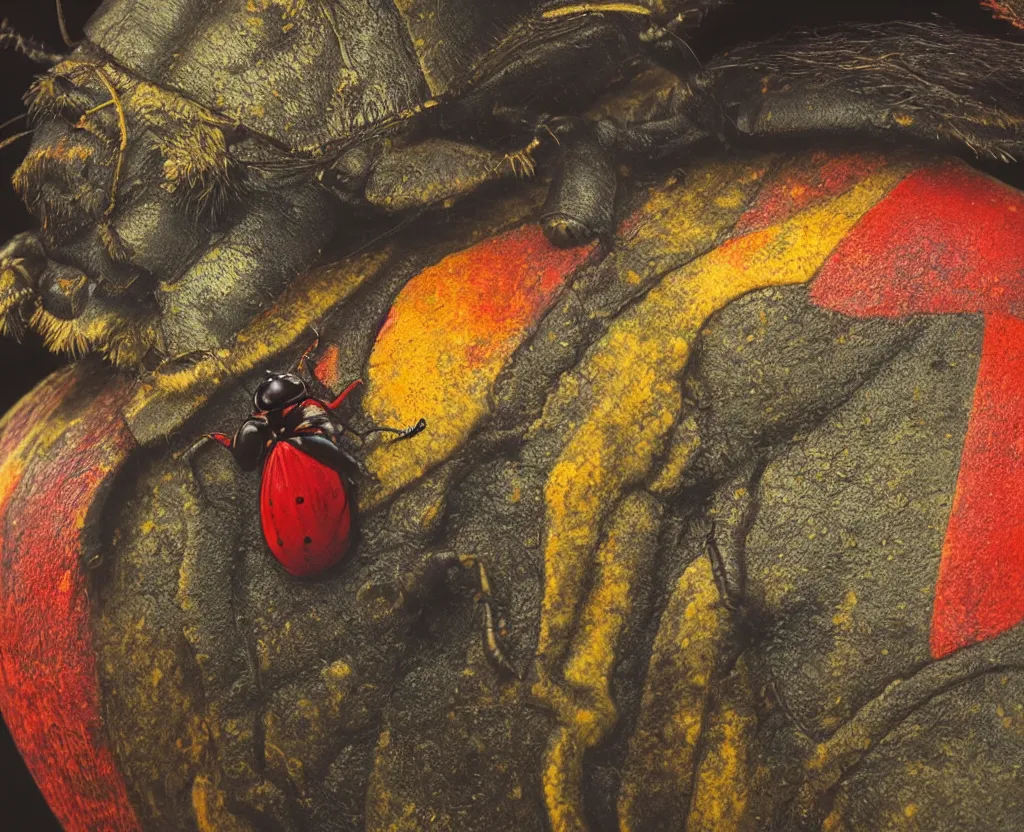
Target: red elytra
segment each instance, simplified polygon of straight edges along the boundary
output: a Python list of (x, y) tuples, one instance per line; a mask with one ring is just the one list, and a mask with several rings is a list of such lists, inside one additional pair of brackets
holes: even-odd
[(264, 465), (260, 491), (260, 516), (263, 535), (273, 555), (290, 574), (301, 577), (316, 575), (337, 564), (347, 552), (351, 533), (351, 511), (348, 490), (340, 473), (310, 456), (285, 440), (273, 445)]
[[(357, 476), (362, 471), (361, 463), (344, 448), (343, 427), (332, 414), (361, 381), (354, 381), (330, 404), (309, 396), (304, 380), (292, 373), (270, 373), (254, 394), (255, 410), (232, 437), (219, 433), (206, 434), (199, 443), (212, 439), (231, 451), (242, 470), (254, 470), (262, 464), (260, 491), (260, 517), (262, 533), (271, 552), (286, 571), (297, 577), (315, 576), (337, 564), (348, 550), (353, 524), (349, 477)], [(426, 425), (423, 421), (405, 432), (387, 428), (375, 429), (396, 432), (402, 439), (416, 434)]]

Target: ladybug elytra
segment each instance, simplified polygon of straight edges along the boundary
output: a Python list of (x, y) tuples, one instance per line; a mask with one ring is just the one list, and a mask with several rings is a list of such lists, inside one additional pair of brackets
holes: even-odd
[(345, 431), (362, 438), (375, 433), (395, 433), (396, 440), (412, 438), (427, 426), (423, 418), (407, 429), (378, 427), (361, 434), (342, 424), (334, 414), (361, 381), (354, 381), (329, 403), (311, 396), (306, 383), (297, 372), (319, 343), (314, 342), (299, 360), (295, 372), (278, 373), (269, 371), (253, 396), (254, 410), (232, 437), (222, 433), (209, 433), (200, 438), (186, 453), (211, 440), (230, 450), (238, 466), (248, 472), (262, 465), (259, 512), (262, 531), (268, 547), (285, 570), (296, 577), (310, 577), (321, 573), (338, 563), (348, 550), (352, 531), (352, 498), (354, 480), (368, 474), (361, 461), (345, 447)]

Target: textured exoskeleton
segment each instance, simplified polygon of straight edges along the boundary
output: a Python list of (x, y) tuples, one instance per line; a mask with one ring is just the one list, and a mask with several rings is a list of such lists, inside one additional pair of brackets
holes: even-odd
[[(1024, 44), (967, 33), (933, 22), (847, 27), (738, 48), (696, 68), (683, 39), (699, 44), (702, 21), (726, 5), (725, 0), (638, 0), (634, 2), (550, 0), (106, 0), (86, 28), (86, 40), (39, 79), (27, 97), (35, 138), (14, 183), (40, 222), (39, 232), (14, 239), (0, 254), (0, 326), (17, 334), (27, 320), (56, 350), (105, 352), (116, 364), (154, 364), (222, 346), (329, 245), (353, 250), (393, 231), (395, 219), (466, 196), (486, 183), (533, 173), (538, 150), (554, 158), (550, 197), (538, 216), (550, 240), (564, 247), (607, 235), (615, 220), (621, 163), (688, 157), (706, 147), (798, 137), (891, 137), (949, 145), (1005, 160), (1019, 153)], [(1020, 24), (1017, 2), (988, 2), (999, 18)], [(1, 32), (38, 60), (49, 55)]]

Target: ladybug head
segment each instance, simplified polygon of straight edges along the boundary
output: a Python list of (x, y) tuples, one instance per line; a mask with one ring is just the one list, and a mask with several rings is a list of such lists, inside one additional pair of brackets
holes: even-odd
[(268, 377), (259, 385), (254, 396), (254, 403), (257, 411), (269, 411), (278, 410), (300, 401), (307, 397), (306, 385), (300, 377), (291, 373), (273, 373), (268, 371)]

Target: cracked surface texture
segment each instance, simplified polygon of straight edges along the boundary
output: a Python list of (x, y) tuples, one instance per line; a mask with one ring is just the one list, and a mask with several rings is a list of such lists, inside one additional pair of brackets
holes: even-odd
[[(377, 250), (300, 275), (277, 304), (243, 330), (228, 349), (185, 370), (128, 380), (90, 360), (46, 382), (4, 421), (0, 445), (0, 704), (35, 774), (68, 830), (576, 830), (1021, 829), (1021, 686), (1020, 586), (1009, 580), (1024, 558), (1014, 533), (1003, 534), (998, 567), (971, 568), (980, 515), (1016, 527), (1019, 399), (1006, 374), (1017, 366), (1018, 211), (1024, 196), (957, 163), (921, 157), (819, 154), (706, 161), (677, 176), (631, 186), (612, 245), (556, 251), (534, 227), (539, 191), (467, 206), (429, 228), (399, 233)], [(377, 478), (359, 486), (357, 536), (345, 562), (316, 580), (290, 578), (264, 548), (257, 516), (259, 473), (240, 473), (221, 448), (175, 458), (199, 433), (240, 424), (264, 368), (284, 369), (304, 351), (312, 322), (321, 334), (314, 375), (328, 389), (366, 378), (344, 416), (355, 428), (427, 418), (427, 431), (409, 442), (367, 444), (365, 461)], [(525, 678), (503, 679), (486, 659), (471, 598), (453, 583), (414, 616), (388, 600), (431, 551), (473, 554), (485, 562), (510, 623), (508, 654)], [(983, 251), (965, 220), (983, 205), (996, 218)], [(51, 707), (53, 725), (39, 727), (23, 702)], [(937, 203), (962, 206), (963, 238)], [(57, 543), (70, 511), (81, 521)], [(999, 614), (971, 619), (979, 604)]]

